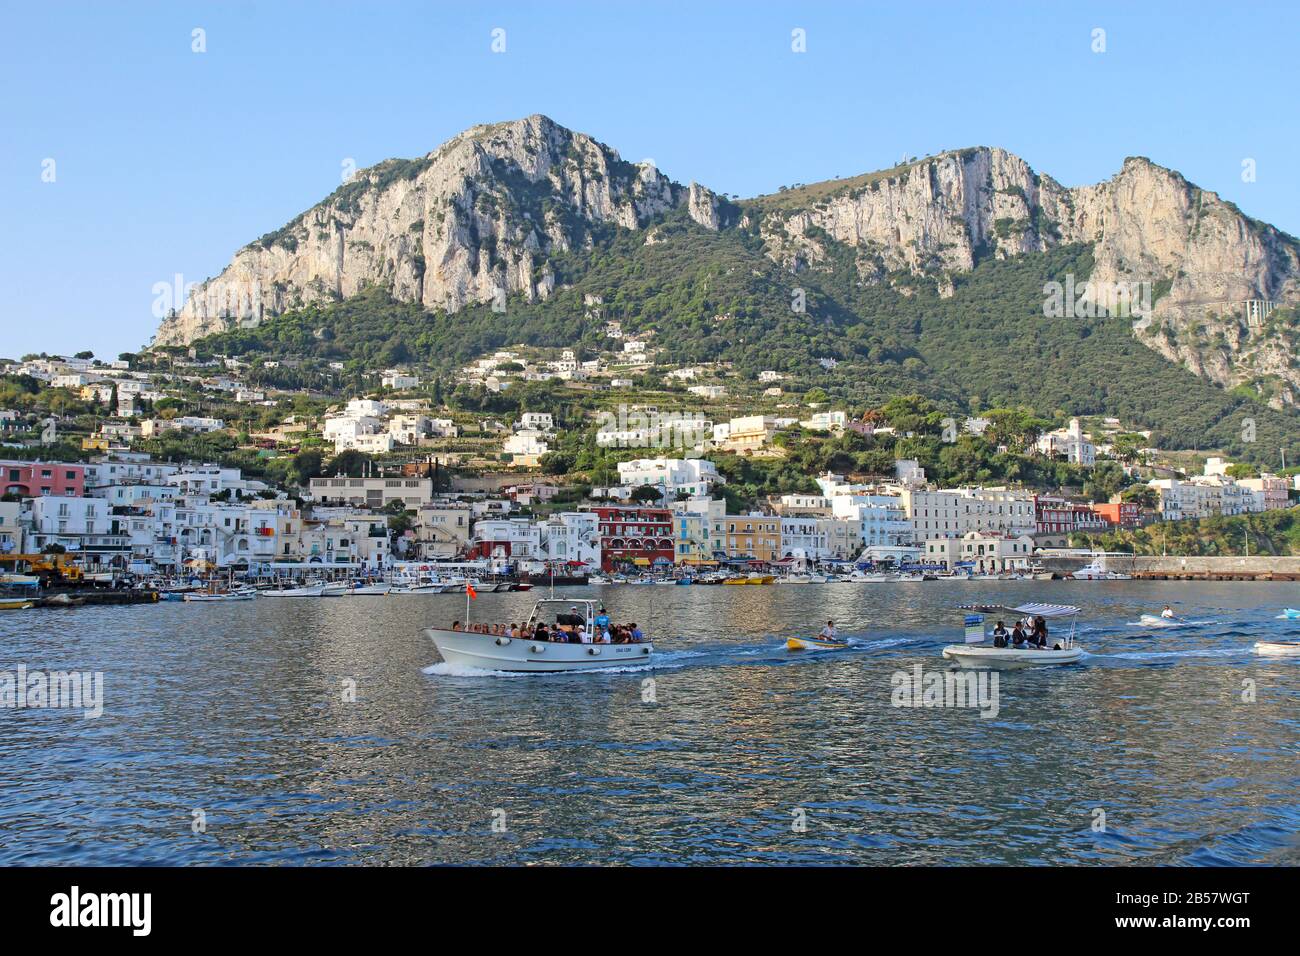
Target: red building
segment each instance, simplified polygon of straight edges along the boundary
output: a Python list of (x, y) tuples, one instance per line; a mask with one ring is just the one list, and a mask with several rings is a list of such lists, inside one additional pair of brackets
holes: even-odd
[(626, 507), (596, 507), (589, 510), (597, 515), (601, 547), (602, 570), (612, 571), (626, 564), (646, 569), (660, 563), (670, 565), (674, 562), (675, 548), (672, 520), (672, 513), (669, 509)]
[(1091, 509), (1111, 525), (1126, 528), (1136, 528), (1141, 525), (1142, 513), (1141, 506), (1135, 502), (1117, 502), (1119, 503), (1095, 504), (1091, 505)]
[(0, 461), (0, 473), (3, 477), (0, 487), (5, 494), (14, 494), (24, 497), (54, 496), (63, 497), (69, 496), (82, 497), (85, 492), (85, 474), (83, 465), (52, 462)]
[(1035, 507), (1036, 529), (1037, 533), (1070, 534), (1078, 532), (1093, 533), (1107, 530), (1108, 526), (1104, 518), (1093, 510), (1094, 506), (1069, 501), (1059, 496), (1035, 496)]

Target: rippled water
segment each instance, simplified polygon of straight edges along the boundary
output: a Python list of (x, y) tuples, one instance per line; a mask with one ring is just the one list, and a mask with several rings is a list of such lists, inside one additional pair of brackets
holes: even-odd
[[(464, 616), (464, 596), (407, 596), (6, 612), (0, 615), (0, 666), (104, 671), (105, 714), (90, 721), (71, 711), (0, 710), (0, 864), (427, 863), (844, 863), (893, 864), (1069, 863), (1294, 864), (1300, 861), (1300, 660), (1259, 658), (1250, 649), (1261, 636), (1300, 638), (1300, 622), (1274, 619), (1282, 605), (1300, 605), (1300, 587), (1278, 584), (974, 582), (726, 588), (607, 587), (567, 591), (601, 594), (616, 620), (638, 620), (661, 652), (654, 670), (580, 675), (495, 676), (449, 673), (419, 628)], [(999, 599), (1079, 603), (1086, 611), (1078, 640), (1091, 654), (1080, 667), (999, 674), (999, 715), (985, 720), (973, 709), (891, 707), (892, 674), (918, 665), (941, 670), (940, 648), (961, 636), (956, 603)], [(806, 630), (829, 616), (860, 644), (848, 652), (790, 654), (777, 636)], [(476, 618), (527, 616), (532, 594), (485, 594), (473, 605)], [(1204, 626), (1158, 632), (1130, 623), (1167, 603)], [(656, 703), (642, 702), (645, 677), (654, 676)], [(355, 681), (357, 701), (344, 702), (345, 681)], [(205, 816), (205, 832), (192, 832), (195, 809)], [(806, 830), (791, 827), (801, 809)]]

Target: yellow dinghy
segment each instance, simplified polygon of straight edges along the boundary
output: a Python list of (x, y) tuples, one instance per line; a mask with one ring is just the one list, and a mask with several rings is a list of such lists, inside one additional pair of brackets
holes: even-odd
[(27, 599), (22, 599), (14, 600), (0, 600), (0, 610), (14, 610), (27, 609), (34, 606), (34, 602)]
[(804, 650), (841, 650), (846, 649), (851, 646), (845, 641), (832, 641), (820, 638), (789, 637), (787, 641), (787, 649), (791, 651)]

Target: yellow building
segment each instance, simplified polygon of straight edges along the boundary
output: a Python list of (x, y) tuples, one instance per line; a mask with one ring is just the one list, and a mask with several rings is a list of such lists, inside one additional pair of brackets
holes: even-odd
[(781, 520), (778, 516), (756, 515), (727, 515), (715, 522), (715, 541), (719, 542), (729, 558), (773, 561), (781, 559)]

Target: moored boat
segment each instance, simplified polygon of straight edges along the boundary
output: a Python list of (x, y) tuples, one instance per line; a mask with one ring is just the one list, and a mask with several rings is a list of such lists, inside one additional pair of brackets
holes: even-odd
[(313, 585), (315, 586), (279, 588), (263, 590), (258, 592), (258, 596), (262, 598), (301, 598), (322, 597), (324, 590), (324, 585)]
[(1264, 656), (1275, 656), (1300, 657), (1300, 642), (1290, 641), (1259, 641), (1254, 646), (1255, 653)]
[(346, 593), (350, 596), (385, 596), (393, 590), (392, 584), (369, 584), (367, 585), (357, 585), (349, 589)]

